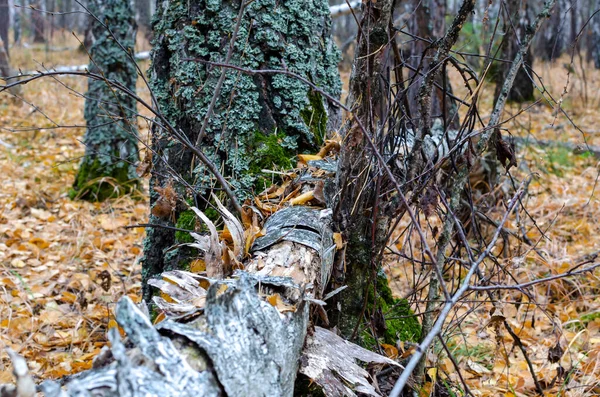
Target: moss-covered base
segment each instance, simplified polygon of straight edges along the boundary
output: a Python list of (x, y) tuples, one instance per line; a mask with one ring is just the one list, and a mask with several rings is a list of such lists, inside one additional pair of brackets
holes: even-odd
[[(352, 233), (348, 242), (346, 253), (347, 266), (353, 270), (347, 273), (344, 283), (349, 287), (338, 296), (342, 311), (333, 313), (332, 319), (345, 338), (352, 337), (358, 324), (361, 331), (356, 342), (369, 349), (374, 349), (377, 343), (386, 343), (395, 345), (398, 340), (415, 342), (419, 340), (421, 335), (421, 326), (406, 300), (394, 298), (385, 273), (380, 269), (376, 276), (376, 280), (372, 279), (370, 243), (362, 233)], [(371, 327), (364, 327), (365, 324), (375, 325), (376, 330)], [(360, 230), (361, 225), (355, 225), (356, 230)]]
[(86, 158), (82, 163), (76, 177), (72, 188), (69, 192), (70, 199), (78, 199), (98, 202), (117, 197), (134, 192), (139, 188), (139, 180), (129, 178), (129, 170), (127, 164), (123, 163), (118, 163), (109, 167), (101, 165), (98, 159), (93, 160)]
[[(421, 337), (421, 326), (417, 318), (412, 311), (407, 300), (394, 298), (385, 274), (381, 271), (377, 276), (376, 284), (377, 292), (377, 299), (374, 298), (373, 287), (369, 288), (367, 296), (367, 313), (380, 313), (384, 324), (381, 330), (380, 328), (377, 342), (395, 345), (398, 340), (414, 342), (418, 342)], [(364, 346), (373, 349), (376, 343), (371, 332), (365, 331), (361, 336), (362, 341)]]

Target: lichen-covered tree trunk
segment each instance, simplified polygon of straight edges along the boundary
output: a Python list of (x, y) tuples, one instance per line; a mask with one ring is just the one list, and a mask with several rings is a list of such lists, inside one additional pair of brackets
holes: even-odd
[[(520, 42), (526, 34), (526, 28), (530, 24), (528, 12), (528, 6), (525, 1), (517, 0), (509, 0), (506, 4), (506, 9), (503, 14), (505, 22), (503, 28), (504, 32), (504, 36), (501, 47), (501, 59), (506, 60), (514, 59), (519, 47)], [(509, 101), (520, 103), (533, 100), (534, 98), (534, 87), (532, 79), (529, 72), (533, 65), (534, 58), (530, 48), (525, 55), (523, 65), (519, 70), (513, 86), (508, 97)], [(498, 72), (496, 76), (495, 102), (497, 100), (510, 68), (510, 63), (503, 62), (498, 64)]]
[[(274, 175), (261, 171), (287, 169), (294, 164), (294, 156), (299, 153), (315, 151), (323, 142), (328, 133), (336, 128), (340, 117), (338, 109), (296, 78), (283, 75), (247, 74), (205, 63), (226, 61), (232, 39), (236, 35), (230, 63), (244, 68), (286, 70), (300, 74), (334, 96), (340, 96), (341, 85), (337, 68), (339, 53), (331, 39), (329, 7), (326, 0), (257, 0), (248, 2), (237, 30), (240, 0), (204, 0), (196, 1), (171, 0), (160, 2), (155, 16), (151, 84), (162, 113), (171, 124), (201, 149), (226, 178), (241, 201), (269, 186)], [(219, 192), (219, 186), (207, 168), (164, 129), (157, 127), (153, 129), (153, 171), (150, 185), (151, 223), (160, 226), (148, 229), (143, 262), (143, 281), (168, 269), (185, 268), (197, 253), (178, 244), (188, 242), (189, 235), (166, 228), (175, 226), (181, 229), (193, 229), (195, 221), (187, 209), (187, 204), (193, 203), (211, 213), (210, 191)], [(217, 95), (210, 119), (204, 123), (214, 95)], [(150, 291), (146, 288), (144, 296), (148, 299)], [(218, 90), (222, 72), (224, 77)]]
[[(112, 88), (102, 80), (89, 79), (84, 114), (87, 126), (84, 141), (86, 150), (74, 183), (71, 196), (83, 199), (100, 201), (129, 192), (137, 186), (137, 176), (135, 172), (135, 165), (139, 158), (136, 119), (136, 101), (122, 92)], [(118, 82), (134, 93), (137, 79), (137, 71), (131, 56), (134, 50), (137, 27), (135, 23), (134, 15), (128, 0), (100, 0), (91, 4), (91, 10), (105, 25), (110, 27), (110, 31), (95, 20), (93, 27), (95, 40), (90, 50), (91, 60), (89, 67), (90, 72), (100, 74), (109, 80)], [(124, 47), (130, 54), (124, 52)]]

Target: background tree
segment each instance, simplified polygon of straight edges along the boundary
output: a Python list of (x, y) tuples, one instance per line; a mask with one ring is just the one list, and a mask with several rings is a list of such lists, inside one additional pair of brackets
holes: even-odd
[[(139, 158), (136, 119), (137, 112), (135, 99), (109, 85), (105, 81), (89, 79), (84, 112), (87, 125), (84, 141), (86, 153), (81, 162), (70, 196), (84, 199), (101, 201), (130, 191), (137, 186), (135, 165)], [(93, 28), (96, 39), (90, 50), (91, 61), (89, 67), (90, 72), (98, 74), (109, 80), (118, 82), (135, 94), (137, 71), (132, 57), (135, 45), (136, 29), (134, 15), (128, 0), (103, 0), (95, 3), (91, 10), (99, 20), (94, 20)]]
[(559, 0), (556, 4), (547, 23), (543, 26), (537, 37), (535, 55), (544, 61), (553, 61), (561, 56), (565, 48), (566, 40), (565, 36), (566, 32), (566, 24), (564, 23), (565, 15), (565, 10), (568, 5), (566, 4), (565, 0)]
[(31, 29), (33, 33), (33, 43), (46, 43), (46, 19), (43, 11), (45, 11), (45, 3), (42, 1), (31, 1), (30, 7), (32, 7), (31, 14)]
[[(591, 33), (588, 47), (589, 55), (596, 69), (600, 69), (600, 18), (597, 14), (590, 20), (591, 28), (590, 26)], [(597, 9), (600, 9), (600, 2), (596, 2)]]
[[(514, 59), (515, 55), (519, 49), (519, 45), (526, 33), (527, 26), (531, 23), (529, 15), (528, 3), (520, 0), (509, 0), (505, 3), (506, 7), (501, 7), (500, 14), (504, 20), (503, 29), (504, 35), (500, 47), (500, 59), (505, 60)], [(515, 82), (510, 92), (508, 99), (509, 101), (520, 102), (530, 101), (534, 99), (534, 87), (532, 77), (530, 72), (533, 65), (534, 58), (531, 49), (528, 49), (523, 64), (516, 77)], [(510, 67), (510, 63), (504, 62), (499, 62), (496, 77), (495, 102), (500, 94)]]
[(5, 53), (6, 51), (7, 57), (9, 54), (9, 40), (10, 18), (10, 13), (8, 0), (0, 0), (0, 38), (3, 42)]
[(136, 20), (144, 35), (147, 39), (151, 39), (152, 35), (152, 27), (151, 25), (152, 17), (155, 7), (155, 0), (135, 0)]
[[(411, 8), (410, 12), (414, 13), (414, 17), (409, 19), (409, 30), (411, 34), (407, 65), (409, 72), (408, 100), (411, 116), (419, 113), (419, 98), (423, 96), (420, 91), (423, 81), (424, 71), (428, 70), (434, 55), (434, 42), (444, 36), (446, 29), (445, 19), (446, 15), (446, 0), (414, 0), (410, 2)], [(458, 128), (459, 120), (456, 114), (456, 106), (447, 94), (452, 92), (452, 88), (446, 70), (439, 74), (433, 88), (432, 103), (432, 114), (434, 118), (440, 118), (454, 129)]]
[[(337, 68), (339, 53), (331, 38), (329, 10), (326, 0), (310, 2), (295, 0), (280, 2), (273, 0), (256, 0), (240, 7), (237, 1), (212, 2), (176, 0), (160, 4), (157, 13), (162, 17), (155, 23), (151, 86), (161, 111), (176, 131), (181, 131), (188, 143), (200, 147), (207, 161), (200, 159), (181, 143), (174, 142), (170, 132), (157, 128), (153, 129), (153, 171), (150, 184), (151, 224), (158, 225), (148, 230), (144, 249), (143, 276), (145, 280), (168, 269), (185, 268), (196, 255), (191, 248), (177, 245), (191, 241), (189, 234), (176, 232), (168, 227), (193, 230), (196, 217), (186, 206), (191, 203), (203, 209), (212, 208), (209, 191), (221, 192), (224, 183), (217, 183), (208, 164), (221, 171), (235, 192), (239, 201), (249, 198), (271, 184), (273, 174), (263, 174), (262, 170), (289, 169), (296, 154), (316, 151), (331, 131), (335, 131), (340, 119), (339, 109), (292, 76), (262, 74), (248, 75), (209, 63), (220, 62), (252, 69), (283, 69), (300, 74), (335, 97), (340, 97), (341, 85)], [(146, 287), (144, 296), (148, 299), (150, 291)]]

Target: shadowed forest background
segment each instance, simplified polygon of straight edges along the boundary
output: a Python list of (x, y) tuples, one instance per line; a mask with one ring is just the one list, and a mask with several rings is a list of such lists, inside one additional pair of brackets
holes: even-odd
[[(423, 241), (441, 249), (445, 262), (440, 268), (449, 290), (457, 291), (475, 258), (485, 253), (478, 284), (453, 305), (442, 331), (425, 355), (417, 395), (530, 396), (600, 396), (600, 283), (597, 258), (600, 252), (600, 202), (598, 198), (600, 168), (600, 3), (594, 0), (577, 1), (559, 0), (536, 35), (515, 81), (498, 125), (487, 128), (498, 135), (482, 157), (452, 156), (449, 131), (485, 131), (512, 60), (530, 25), (545, 6), (541, 1), (476, 1), (431, 88), (431, 125), (422, 128), (445, 131), (444, 139), (434, 140), (436, 159), (427, 159), (427, 140), (423, 140), (423, 174), (402, 171), (402, 153), (386, 151), (394, 139), (376, 141), (390, 169), (410, 187), (416, 219), (410, 219), (391, 183), (365, 184), (365, 191), (381, 198), (368, 206), (369, 215), (392, 207), (384, 247), (366, 285), (384, 274), (389, 282), (376, 293), (365, 288), (361, 321), (346, 334), (342, 319), (336, 324), (345, 338), (405, 365), (426, 333), (443, 306), (443, 286), (433, 296), (429, 285), (436, 276)], [(88, 14), (77, 1), (65, 0), (0, 0), (0, 77), (49, 75), (0, 91), (0, 348), (0, 384), (13, 382), (12, 363), (3, 348), (9, 347), (25, 358), (34, 381), (57, 379), (92, 368), (92, 360), (108, 342), (109, 329), (117, 327), (115, 305), (125, 295), (137, 303), (153, 297), (141, 264), (147, 225), (157, 218), (156, 203), (167, 195), (150, 185), (149, 165), (159, 117), (135, 101), (132, 117), (137, 135), (138, 158), (131, 165), (138, 174), (121, 179), (99, 175), (80, 183), (78, 174), (87, 155), (85, 145), (88, 81), (85, 71), (103, 63), (89, 56), (95, 37)], [(410, 81), (400, 101), (400, 89), (364, 91), (358, 100), (351, 83), (353, 66), (358, 71), (362, 57), (354, 55), (363, 30), (357, 28), (361, 7), (332, 14), (332, 37), (340, 51), (341, 101), (357, 112), (351, 118), (346, 110), (334, 130), (315, 120), (326, 99), (317, 92), (308, 117), (301, 115), (311, 131), (323, 131), (322, 140), (298, 144), (296, 154), (284, 151), (285, 167), (262, 145), (250, 150), (249, 168), (263, 175), (249, 183), (233, 170), (232, 185), (243, 206), (265, 217), (291, 205), (329, 208), (327, 197), (291, 187), (307, 168), (315, 175), (312, 160), (344, 161), (345, 122), (363, 117), (360, 106), (371, 96), (388, 98), (371, 106), (372, 113), (388, 109), (378, 121), (388, 131), (416, 131), (420, 115), (404, 111), (422, 109), (419, 70), (428, 70), (438, 46), (462, 6), (457, 0), (395, 1), (392, 21), (383, 45), (366, 51), (372, 55), (385, 46), (390, 82)], [(151, 0), (133, 2), (137, 33), (129, 53), (145, 76), (151, 75), (152, 17), (155, 7)], [(162, 217), (171, 224), (177, 245), (196, 242), (184, 230), (208, 233), (200, 221), (181, 222), (183, 210), (172, 208)], [(469, 174), (455, 214), (449, 211), (454, 171), (468, 163)], [(399, 373), (368, 367), (381, 395), (389, 395)], [(202, 209), (212, 221), (211, 211), (221, 199), (237, 217), (234, 206), (216, 182), (206, 179), (219, 198)], [(139, 76), (132, 82), (137, 96), (147, 103), (155, 101), (145, 80)], [(185, 271), (208, 274), (206, 261), (195, 258), (185, 263)], [(291, 305), (272, 294), (266, 299), (281, 312), (290, 311)], [(221, 238), (232, 245), (231, 226), (215, 221)], [(460, 224), (441, 244), (449, 215)], [(170, 317), (162, 306), (150, 314), (156, 324)], [(252, 245), (263, 227), (249, 221), (254, 234), (243, 243)], [(353, 241), (341, 230), (339, 239), (337, 252)], [(464, 138), (470, 148), (477, 146), (479, 132)], [(386, 174), (366, 166), (369, 181)], [(225, 160), (216, 166), (228, 178), (230, 164)], [(431, 178), (418, 187), (412, 183), (431, 171)], [(202, 207), (190, 196), (182, 205)], [(80, 76), (51, 74), (55, 71), (84, 73)], [(276, 146), (285, 147), (284, 136), (276, 135)], [(227, 263), (234, 269), (244, 267), (237, 259)], [(175, 302), (164, 292), (156, 294), (169, 303)], [(345, 5), (347, 1), (329, 1), (332, 7)], [(417, 320), (414, 330), (406, 319)], [(169, 100), (157, 92), (158, 102)], [(387, 301), (377, 295), (391, 294)], [(327, 173), (319, 168), (317, 178)]]

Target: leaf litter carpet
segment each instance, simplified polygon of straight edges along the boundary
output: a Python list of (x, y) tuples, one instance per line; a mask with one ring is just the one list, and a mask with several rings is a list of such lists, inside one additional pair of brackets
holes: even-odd
[[(89, 369), (93, 358), (106, 342), (106, 330), (115, 324), (111, 312), (119, 298), (125, 294), (139, 301), (140, 269), (137, 263), (141, 255), (143, 229), (123, 227), (146, 222), (148, 209), (145, 197), (126, 197), (100, 204), (69, 200), (68, 195), (83, 148), (81, 141), (85, 128), (55, 128), (83, 124), (83, 99), (54, 81), (44, 80), (25, 87), (22, 97), (36, 106), (11, 100), (8, 95), (0, 94), (0, 347), (9, 346), (26, 358), (32, 372), (38, 379), (54, 378)], [(597, 196), (598, 160), (592, 156), (575, 154), (560, 148), (542, 148), (532, 145), (519, 150), (518, 157), (523, 167), (512, 171), (519, 180), (529, 173), (536, 175), (529, 189), (526, 205), (545, 237), (528, 221), (511, 218), (506, 228), (518, 234), (523, 230), (544, 256), (515, 242), (503, 260), (520, 282), (564, 272), (590, 254), (600, 251), (600, 214)], [(568, 280), (557, 280), (531, 289), (535, 303), (514, 290), (501, 294), (502, 313), (525, 345), (537, 375), (549, 396), (574, 396), (599, 395), (598, 382), (600, 371), (600, 281), (596, 272)], [(457, 307), (454, 319), (461, 318), (461, 323), (445, 335), (450, 349), (473, 394), (479, 396), (520, 396), (537, 394), (526, 362), (514, 345), (511, 336), (490, 326), (490, 304), (476, 305), (468, 302)], [(582, 134), (548, 106), (536, 106), (507, 125), (512, 135), (582, 143)], [(592, 94), (584, 104), (584, 93), (600, 93), (600, 73), (589, 76), (588, 87), (576, 76), (571, 76), (572, 91), (562, 105), (583, 129), (590, 144), (600, 144), (597, 134), (599, 97)], [(392, 256), (385, 263), (396, 293), (402, 297), (412, 282), (408, 263)], [(461, 383), (447, 354), (438, 349), (427, 358), (438, 371), (427, 371), (430, 377), (446, 377), (457, 385)], [(544, 77), (548, 77), (555, 92), (563, 91), (565, 72), (558, 66), (546, 68)], [(0, 383), (12, 382), (11, 365), (3, 350), (0, 354)], [(558, 363), (549, 363), (548, 352), (559, 343), (563, 352)], [(85, 92), (85, 81), (63, 78), (77, 92)], [(501, 209), (488, 215), (494, 219), (502, 217)], [(385, 349), (390, 356), (398, 355), (398, 348)], [(555, 381), (559, 364), (566, 372)], [(507, 114), (516, 114), (518, 109), (510, 106)], [(492, 105), (484, 100), (481, 108), (489, 109)], [(402, 242), (398, 240), (396, 250), (402, 250)]]

